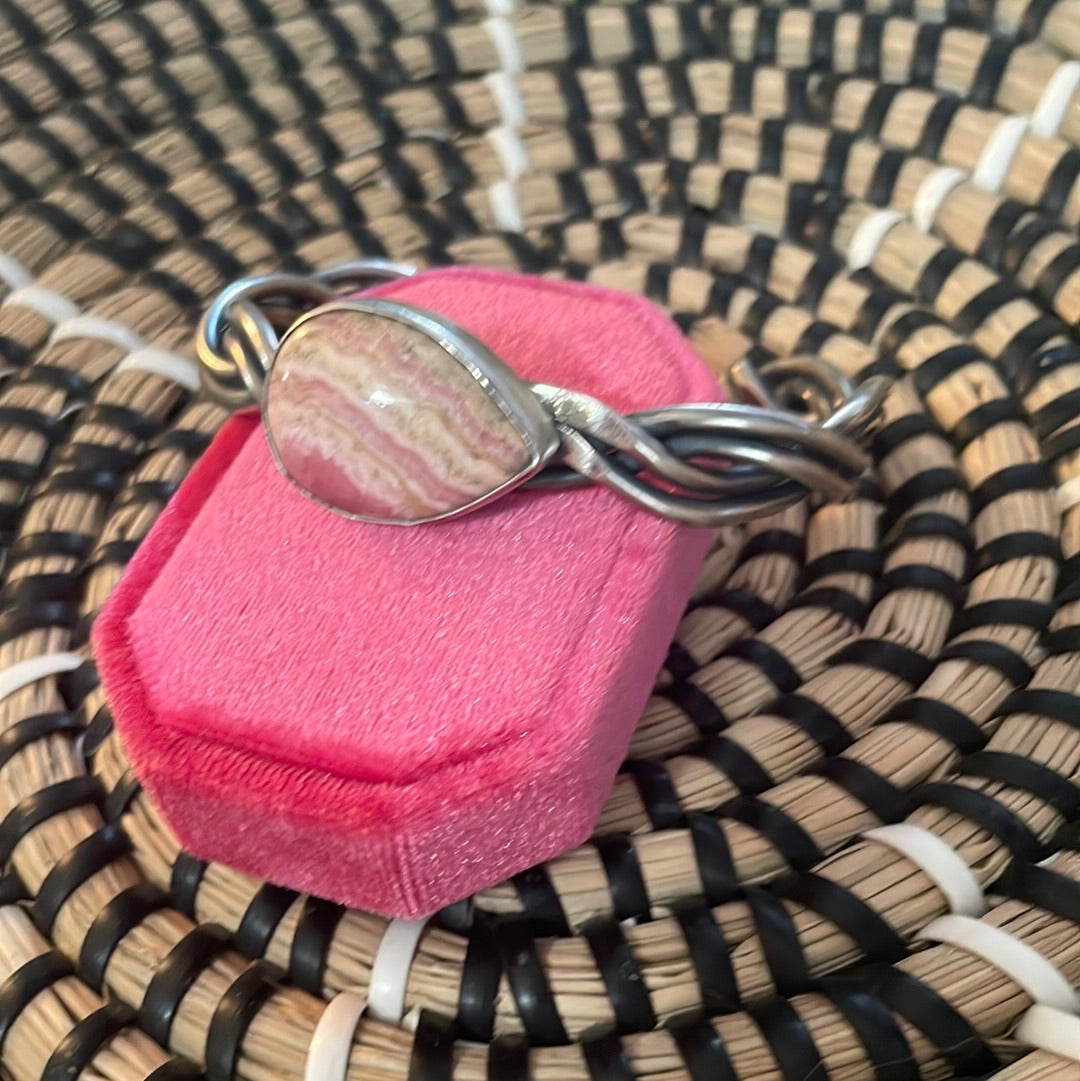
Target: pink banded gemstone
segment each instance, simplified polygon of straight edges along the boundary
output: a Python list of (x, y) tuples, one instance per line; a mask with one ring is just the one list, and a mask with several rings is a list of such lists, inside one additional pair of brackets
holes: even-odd
[(439, 517), (478, 502), (511, 482), (531, 465), (531, 452), (515, 425), (466, 367), (423, 331), (393, 319), (356, 309), (335, 308), (314, 314), (289, 333), (280, 345), (268, 383), (264, 415), (272, 449), (284, 473), (313, 497), (332, 508), (361, 518), (412, 523)]

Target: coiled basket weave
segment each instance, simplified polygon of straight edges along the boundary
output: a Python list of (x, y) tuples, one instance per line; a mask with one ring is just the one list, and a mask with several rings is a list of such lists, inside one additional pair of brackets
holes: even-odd
[[(852, 376), (886, 372), (897, 380), (875, 446), (876, 471), (849, 505), (799, 507), (719, 536), (591, 843), (435, 917), (409, 966), (400, 1020), (361, 1017), (348, 1052), (349, 1081), (911, 1081), (949, 1077), (1079, 1081), (1080, 1064), (1080, 662), (1080, 1), (1060, 0), (845, 0), (813, 6), (617, 2), (583, 5), (460, 0), (5, 0), (0, 3), (0, 528), (5, 554), (0, 614), (0, 1054), (4, 1081), (301, 1081), (309, 1067), (308, 1051), (324, 1010), (344, 988), (366, 988), (387, 922), (202, 863), (181, 851), (125, 764), (87, 643), (92, 619), (167, 499), (225, 418), (175, 366), (175, 380), (126, 359), (150, 347), (188, 358), (200, 306), (225, 283), (254, 271), (324, 267), (359, 257), (483, 264), (588, 280), (647, 295), (669, 310), (718, 373), (735, 358), (818, 353)], [(62, 650), (84, 653), (80, 667), (26, 684), (27, 663)]]

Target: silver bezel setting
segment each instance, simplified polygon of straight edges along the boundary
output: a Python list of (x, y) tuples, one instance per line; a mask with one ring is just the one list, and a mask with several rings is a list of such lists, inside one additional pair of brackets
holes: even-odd
[(265, 402), (261, 411), (263, 430), (274, 461), (281, 473), (311, 500), (343, 517), (380, 525), (412, 526), (459, 517), (491, 503), (536, 475), (560, 448), (561, 440), (552, 417), (524, 382), (493, 352), (461, 327), (426, 310), (385, 298), (370, 297), (328, 302), (298, 318), (283, 335), (267, 371), (266, 392), (268, 398), (273, 382), (274, 370), (282, 350), (293, 335), (310, 322), (330, 313), (354, 312), (395, 321), (423, 334), (452, 359), (466, 369), (510, 423), (521, 440), (529, 456), (528, 464), (513, 477), (495, 489), (468, 503), (439, 514), (413, 519), (384, 518), (351, 512), (329, 503), (300, 483), (285, 467), (274, 437)]

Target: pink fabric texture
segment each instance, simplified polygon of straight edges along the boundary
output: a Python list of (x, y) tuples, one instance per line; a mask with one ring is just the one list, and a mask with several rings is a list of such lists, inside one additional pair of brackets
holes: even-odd
[[(356, 523), (326, 511), (295, 491), (275, 469), (257, 419), (249, 413), (230, 420), (164, 511), (96, 622), (93, 640), (103, 684), (131, 764), (164, 818), (188, 851), (279, 883), (388, 916), (422, 916), (586, 840), (612, 783), (707, 546), (709, 534), (653, 518), (599, 487), (550, 493), (516, 493), (462, 520), (406, 529)], [(602, 398), (621, 411), (720, 397), (714, 380), (671, 323), (647, 301), (596, 288), (470, 269), (445, 269), (386, 285), (376, 291), (440, 313), (464, 326), (528, 379), (572, 387)]]

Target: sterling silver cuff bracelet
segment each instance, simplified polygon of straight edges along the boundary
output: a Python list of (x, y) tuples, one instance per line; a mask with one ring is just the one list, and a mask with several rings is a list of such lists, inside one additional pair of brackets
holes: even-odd
[(526, 382), (471, 334), (436, 314), (383, 297), (342, 297), (383, 280), (414, 273), (410, 267), (374, 261), (350, 264), (308, 277), (280, 273), (236, 282), (219, 295), (200, 322), (197, 345), (205, 391), (230, 408), (257, 404), (273, 458), (284, 475), (310, 498), (338, 513), (370, 523), (409, 525), (456, 517), (493, 502), (508, 491), (599, 483), (657, 515), (688, 525), (715, 527), (776, 511), (814, 492), (829, 500), (847, 499), (870, 462), (863, 448), (877, 420), (889, 381), (874, 376), (856, 387), (819, 357), (798, 357), (772, 362), (757, 371), (744, 361), (733, 367), (728, 383), (743, 402), (679, 404), (623, 416), (592, 397), (568, 389)]

